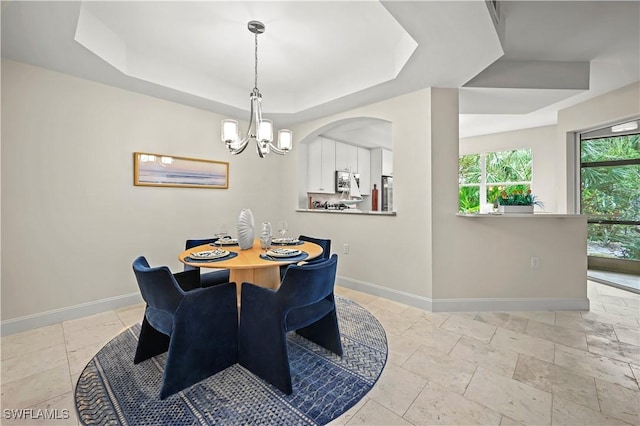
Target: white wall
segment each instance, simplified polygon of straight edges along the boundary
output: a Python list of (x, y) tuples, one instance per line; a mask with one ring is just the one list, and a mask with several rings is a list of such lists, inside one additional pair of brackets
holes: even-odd
[[(282, 184), (284, 203), (288, 209), (285, 213), (295, 233), (303, 233), (332, 239), (332, 250), (340, 255), (338, 274), (354, 283), (366, 283), (396, 292), (421, 297), (431, 297), (431, 261), (430, 200), (429, 191), (430, 179), (430, 153), (428, 149), (430, 90), (427, 89), (292, 127), (296, 140), (302, 140), (324, 126), (343, 119), (365, 117), (379, 118), (391, 122), (394, 151), (394, 205), (398, 216), (373, 216), (303, 212), (295, 212), (300, 196), (297, 187), (297, 176), (304, 177), (306, 169), (303, 153), (286, 158)], [(345, 243), (350, 245), (350, 255), (342, 254), (342, 248)]]
[[(221, 221), (233, 229), (241, 207), (252, 208), (257, 223), (266, 220), (276, 221), (281, 215), (278, 164), (282, 157), (274, 156), (262, 161), (248, 149), (242, 156), (230, 156), (219, 137), (220, 116), (211, 113), (31, 66), (2, 59), (2, 66), (2, 320), (12, 319), (139, 292), (130, 266), (136, 256), (144, 254), (152, 265), (166, 264), (176, 271), (183, 268), (177, 259), (186, 238), (211, 237)], [(210, 189), (137, 187), (133, 185), (133, 151), (148, 152), (231, 162), (229, 190)]]
[[(583, 308), (586, 304), (586, 221), (582, 218), (547, 218), (535, 219), (503, 218), (489, 220), (457, 217), (458, 129), (458, 90), (432, 88), (306, 124), (293, 130), (302, 138), (328, 123), (352, 116), (372, 116), (393, 122), (395, 197), (398, 216), (394, 217), (361, 216), (319, 213), (291, 212), (297, 228), (332, 239), (334, 251), (341, 253), (344, 242), (350, 244), (350, 254), (340, 254), (339, 271), (342, 284), (435, 310), (445, 309), (514, 309)], [(286, 204), (295, 206), (295, 199), (288, 192), (295, 194), (295, 181), (285, 188)], [(530, 256), (539, 257), (540, 267), (532, 272), (530, 265)], [(293, 158), (286, 162), (293, 171), (297, 166)], [(391, 256), (385, 249), (401, 249)], [(545, 137), (551, 133), (543, 130)]]
[(461, 138), (459, 149), (460, 155), (465, 155), (486, 152), (531, 148), (532, 152), (532, 190), (538, 199), (544, 203), (544, 209), (535, 208), (547, 212), (556, 212), (557, 189), (556, 174), (556, 159), (554, 155), (556, 150), (556, 126), (547, 126), (473, 137)]
[[(296, 142), (331, 122), (349, 118), (374, 117), (393, 123), (395, 204), (398, 216), (374, 216), (296, 212), (299, 197), (297, 179), (306, 173), (297, 160), (305, 150), (283, 157), (273, 155), (262, 161), (250, 150), (237, 158), (228, 154), (219, 139), (219, 115), (18, 63), (2, 61), (2, 320), (12, 319), (138, 292), (130, 265), (135, 256), (145, 254), (153, 264), (167, 264), (175, 270), (181, 269), (177, 258), (186, 238), (210, 236), (221, 221), (233, 226), (241, 207), (252, 208), (257, 221), (289, 219), (291, 235), (304, 234), (333, 239), (333, 251), (340, 253), (339, 272), (341, 283), (424, 307), (440, 301), (453, 309), (463, 306), (455, 303), (489, 298), (506, 302), (521, 298), (583, 300), (586, 296), (586, 242), (583, 219), (470, 219), (456, 216), (458, 144), (457, 89), (426, 89), (293, 127)], [(139, 151), (230, 161), (230, 189), (226, 190), (133, 187), (132, 182), (132, 154)], [(531, 255), (540, 255), (540, 269), (532, 272), (528, 263)], [(344, 243), (350, 244), (350, 254), (341, 254)]]

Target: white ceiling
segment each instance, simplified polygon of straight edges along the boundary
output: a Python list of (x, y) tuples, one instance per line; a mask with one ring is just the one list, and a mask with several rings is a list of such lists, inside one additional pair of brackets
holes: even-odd
[[(266, 23), (266, 32), (259, 36), (258, 87), (262, 93), (265, 116), (273, 119), (279, 128), (431, 86), (460, 88), (460, 133), (463, 137), (555, 123), (557, 110), (640, 80), (640, 1), (613, 2), (539, 1), (500, 2), (500, 24), (496, 27), (485, 1), (458, 1), (248, 2), (127, 1), (101, 2), (2, 2), (2, 56), (20, 61), (231, 116), (245, 120), (249, 94), (253, 86), (254, 39), (245, 26), (252, 18)], [(388, 123), (376, 127), (364, 120), (367, 129), (345, 124), (343, 135), (335, 128), (332, 135), (341, 141), (361, 135), (359, 144), (375, 143), (375, 138), (389, 133)]]

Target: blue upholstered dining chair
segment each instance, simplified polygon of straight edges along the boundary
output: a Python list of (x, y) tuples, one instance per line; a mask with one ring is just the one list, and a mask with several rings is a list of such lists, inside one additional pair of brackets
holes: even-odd
[[(220, 269), (214, 271), (202, 273), (200, 276), (200, 287), (208, 287), (229, 282), (230, 273), (228, 269)], [(187, 239), (185, 245), (185, 250), (198, 246), (208, 244), (212, 244), (219, 239), (217, 238), (213, 238), (209, 239)], [(184, 271), (195, 270), (200, 271), (200, 268), (185, 264), (184, 265)]]
[[(307, 263), (312, 263), (324, 260), (329, 259), (331, 255), (331, 239), (323, 239), (300, 235), (298, 239), (301, 241), (304, 241), (314, 243), (322, 247), (323, 250), (322, 255), (317, 258), (307, 261)], [(280, 277), (282, 278), (284, 276), (286, 269), (291, 265), (280, 265)]]
[(143, 298), (147, 304), (134, 360), (136, 364), (168, 351), (160, 394), (160, 399), (164, 399), (236, 363), (238, 352), (238, 313), (235, 283), (228, 283), (206, 288), (196, 288), (185, 292), (181, 285), (191, 289), (194, 283), (198, 283), (199, 271), (190, 271), (172, 274), (166, 266), (150, 267), (145, 257), (139, 256), (133, 263), (133, 269)]
[(246, 282), (242, 284), (239, 335), (239, 363), (250, 371), (275, 386), (286, 394), (292, 394), (292, 383), (289, 363), (286, 332), (295, 331), (300, 335), (341, 356), (343, 352), (337, 318), (334, 294), (334, 287), (338, 256), (334, 254), (330, 259), (302, 266), (292, 265), (287, 270), (278, 291), (257, 286)]

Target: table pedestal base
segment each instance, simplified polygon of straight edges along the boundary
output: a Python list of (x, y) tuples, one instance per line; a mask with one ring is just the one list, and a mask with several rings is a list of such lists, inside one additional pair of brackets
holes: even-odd
[(236, 282), (237, 290), (237, 299), (238, 305), (240, 305), (241, 299), (241, 288), (243, 282), (248, 282), (263, 287), (273, 289), (278, 289), (280, 284), (280, 274), (279, 265), (275, 265), (271, 267), (247, 269), (230, 269), (230, 282)]

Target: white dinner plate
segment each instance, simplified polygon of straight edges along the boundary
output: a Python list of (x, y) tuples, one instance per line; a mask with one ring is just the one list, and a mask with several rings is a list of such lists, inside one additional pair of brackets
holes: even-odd
[(300, 250), (281, 248), (275, 248), (277, 249), (272, 249), (266, 252), (268, 256), (277, 257), (293, 257), (298, 255), (302, 253), (301, 252)]
[(295, 244), (299, 242), (298, 238), (286, 237), (284, 238), (274, 238), (272, 241), (272, 243), (277, 244)]
[(226, 250), (217, 249), (213, 250), (189, 253), (189, 257), (195, 259), (215, 259), (227, 256), (230, 252)]
[(234, 245), (238, 244), (238, 240), (234, 238), (221, 238), (223, 239), (218, 239), (215, 243), (215, 244), (224, 245)]

